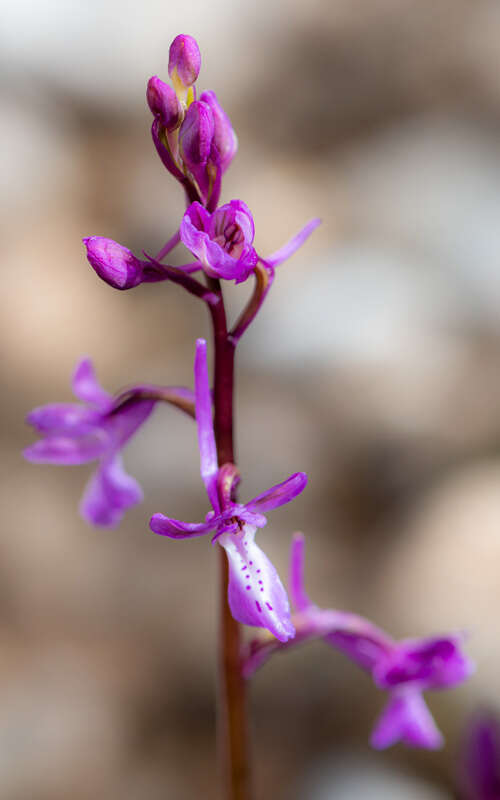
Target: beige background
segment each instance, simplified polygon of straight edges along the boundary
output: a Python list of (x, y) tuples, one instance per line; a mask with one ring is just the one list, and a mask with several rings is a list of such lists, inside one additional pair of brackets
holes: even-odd
[[(373, 756), (366, 742), (383, 699), (366, 676), (320, 643), (274, 661), (256, 679), (251, 693), (257, 796), (263, 800), (371, 798), (453, 798), (458, 742), (470, 710), (499, 703), (500, 421), (500, 81), (498, 69), (500, 10), (496, 1), (434, 0), (337, 0), (163, 3), (6, 1), (0, 33), (0, 157), (4, 179), (1, 241), (2, 481), (3, 534), (0, 541), (0, 796), (9, 800), (217, 798), (214, 726), (215, 557), (206, 540), (174, 543), (149, 533), (146, 520), (155, 510), (195, 521), (208, 510), (199, 477), (194, 427), (174, 411), (161, 407), (127, 451), (126, 465), (145, 487), (146, 499), (116, 531), (92, 530), (76, 516), (77, 503), (90, 469), (46, 467), (23, 463), (20, 450), (34, 438), (22, 420), (32, 406), (70, 398), (69, 374), (80, 355), (92, 355), (105, 388), (113, 390), (133, 381), (191, 383), (193, 340), (209, 330), (197, 303), (172, 285), (149, 285), (121, 294), (100, 283), (83, 257), (82, 235), (108, 235), (138, 252), (157, 250), (177, 226), (184, 199), (154, 154), (144, 93), (147, 78), (155, 73), (166, 79), (169, 41), (180, 31), (197, 36), (204, 57), (199, 87), (215, 89), (238, 131), (240, 150), (225, 181), (223, 198), (242, 197), (254, 211), (258, 251), (270, 254), (312, 216), (322, 216), (323, 227), (280, 273), (262, 315), (242, 344), (238, 365), (238, 450), (246, 498), (302, 468), (311, 481), (301, 500), (272, 514), (260, 541), (285, 578), (290, 534), (297, 528), (307, 533), (308, 588), (319, 604), (353, 609), (400, 636), (466, 629), (478, 672), (466, 686), (429, 699), (448, 744), (440, 754), (411, 753), (401, 748)], [(245, 288), (231, 293), (232, 309), (242, 303)]]

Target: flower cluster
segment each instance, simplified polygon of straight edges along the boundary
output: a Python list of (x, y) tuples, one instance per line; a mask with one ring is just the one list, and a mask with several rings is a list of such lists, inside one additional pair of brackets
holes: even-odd
[[(194, 38), (180, 34), (171, 44), (168, 69), (171, 86), (154, 75), (147, 84), (147, 101), (153, 116), (152, 139), (163, 164), (185, 190), (186, 209), (175, 232), (157, 254), (138, 257), (126, 247), (101, 235), (84, 238), (88, 261), (99, 277), (114, 289), (127, 290), (144, 283), (168, 281), (181, 286), (206, 304), (213, 326), (215, 349), (214, 386), (209, 383), (206, 340), (197, 340), (194, 367), (194, 392), (186, 387), (139, 384), (112, 396), (98, 385), (90, 360), (80, 361), (73, 379), (73, 390), (80, 403), (56, 403), (37, 408), (26, 419), (42, 437), (24, 451), (29, 461), (66, 465), (98, 461), (98, 466), (86, 489), (80, 508), (85, 519), (95, 525), (115, 526), (127, 510), (142, 500), (142, 489), (123, 469), (121, 454), (126, 444), (148, 419), (158, 402), (169, 402), (196, 419), (202, 479), (212, 508), (202, 522), (187, 523), (156, 512), (149, 522), (153, 532), (176, 540), (212, 534), (211, 541), (225, 550), (228, 566), (227, 600), (234, 620), (259, 629), (259, 634), (230, 665), (248, 678), (275, 652), (318, 637), (341, 651), (370, 674), (376, 686), (388, 693), (388, 702), (372, 734), (372, 746), (380, 749), (401, 740), (413, 746), (438, 748), (442, 739), (422, 696), (424, 690), (450, 687), (465, 679), (473, 669), (461, 649), (460, 635), (395, 641), (367, 620), (350, 613), (317, 607), (308, 599), (303, 582), (303, 537), (295, 536), (292, 548), (290, 591), (296, 609), (292, 615), (287, 595), (276, 569), (255, 541), (256, 532), (267, 524), (266, 513), (293, 500), (306, 488), (307, 475), (297, 472), (247, 502), (238, 502), (237, 489), (240, 479), (232, 448), (232, 416), (234, 357), (237, 343), (260, 309), (274, 280), (276, 267), (293, 255), (321, 221), (311, 220), (291, 240), (271, 255), (263, 258), (255, 247), (255, 226), (250, 208), (239, 198), (219, 206), (222, 177), (237, 152), (237, 140), (230, 121), (213, 91), (202, 92), (198, 99), (196, 85), (201, 65), (200, 51)], [(222, 282), (243, 283), (253, 276), (255, 280), (253, 293), (231, 329), (227, 323)], [(190, 254), (186, 263), (176, 267), (163, 262), (167, 255), (181, 242)], [(225, 447), (220, 445), (225, 429)]]
[(97, 381), (91, 360), (83, 359), (77, 366), (72, 379), (72, 390), (81, 403), (55, 403), (36, 408), (27, 415), (27, 422), (42, 434), (42, 438), (24, 450), (24, 457), (31, 462), (61, 465), (78, 465), (98, 460), (98, 467), (87, 486), (80, 505), (80, 513), (91, 524), (109, 527), (116, 526), (122, 519), (124, 512), (143, 500), (143, 492), (136, 480), (125, 472), (122, 463), (121, 452), (129, 440), (148, 419), (157, 401), (163, 399), (179, 407), (188, 413), (193, 413), (193, 393), (184, 387), (156, 387), (145, 385), (135, 386), (114, 397), (102, 388)]
[(473, 665), (461, 650), (462, 636), (457, 634), (419, 639), (396, 641), (369, 621), (355, 614), (331, 609), (321, 609), (311, 602), (304, 588), (304, 537), (297, 533), (292, 540), (289, 578), (290, 592), (296, 611), (291, 618), (297, 632), (294, 640), (282, 645), (264, 636), (251, 642), (245, 657), (244, 673), (248, 678), (276, 652), (295, 645), (318, 639), (343, 652), (359, 666), (370, 674), (377, 688), (385, 690), (389, 696), (387, 704), (376, 724), (371, 737), (371, 745), (377, 749), (383, 749), (401, 741), (410, 746), (435, 749), (442, 745), (443, 740), (422, 696), (422, 691), (447, 688), (462, 682), (473, 672)]
[(275, 568), (254, 540), (257, 529), (265, 526), (267, 521), (263, 513), (289, 502), (305, 488), (308, 479), (304, 473), (297, 473), (244, 504), (234, 502), (232, 496), (239, 479), (239, 472), (233, 464), (218, 465), (212, 417), (212, 408), (206, 359), (206, 342), (198, 339), (195, 360), (195, 381), (196, 415), (202, 477), (213, 509), (202, 523), (186, 523), (156, 513), (152, 518), (149, 526), (155, 533), (176, 539), (194, 537), (213, 532), (212, 542), (217, 541), (226, 551), (229, 564), (228, 602), (233, 616), (242, 623), (267, 628), (279, 641), (285, 641), (294, 636), (295, 631), (290, 619), (290, 610), (287, 596)]

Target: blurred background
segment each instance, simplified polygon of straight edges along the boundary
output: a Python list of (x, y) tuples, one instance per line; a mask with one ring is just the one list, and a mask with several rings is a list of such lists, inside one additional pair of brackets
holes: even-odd
[[(398, 637), (466, 629), (478, 673), (462, 688), (430, 696), (430, 706), (448, 742), (444, 752), (370, 752), (367, 737), (384, 700), (365, 675), (320, 642), (273, 661), (256, 676), (251, 693), (256, 795), (261, 800), (442, 799), (456, 797), (457, 747), (469, 710), (500, 703), (500, 268), (500, 72), (500, 5), (494, 0), (307, 0), (146, 2), (4, 0), (0, 33), (0, 157), (3, 180), (0, 250), (3, 275), (0, 349), (3, 368), (0, 575), (0, 797), (10, 800), (217, 798), (214, 722), (216, 558), (205, 539), (176, 543), (150, 534), (146, 521), (155, 510), (194, 521), (207, 511), (192, 422), (174, 410), (161, 406), (126, 452), (126, 466), (145, 488), (146, 500), (115, 530), (92, 530), (77, 515), (77, 504), (92, 466), (64, 468), (24, 464), (20, 452), (34, 437), (22, 420), (33, 405), (70, 400), (69, 377), (80, 356), (91, 355), (103, 384), (110, 392), (135, 381), (191, 385), (194, 339), (209, 332), (197, 301), (164, 283), (120, 294), (100, 282), (85, 260), (80, 237), (93, 234), (112, 237), (137, 252), (158, 250), (175, 229), (183, 209), (182, 193), (154, 153), (144, 92), (150, 74), (167, 79), (168, 45), (180, 31), (197, 37), (204, 58), (198, 86), (215, 89), (238, 133), (240, 150), (225, 179), (223, 201), (241, 196), (254, 212), (259, 253), (272, 253), (310, 217), (321, 216), (324, 224), (279, 274), (265, 308), (239, 348), (236, 442), (247, 498), (301, 469), (311, 481), (303, 497), (273, 514), (259, 541), (286, 579), (290, 534), (299, 528), (307, 534), (307, 585), (316, 602), (365, 614)], [(230, 292), (235, 314), (247, 290)]]

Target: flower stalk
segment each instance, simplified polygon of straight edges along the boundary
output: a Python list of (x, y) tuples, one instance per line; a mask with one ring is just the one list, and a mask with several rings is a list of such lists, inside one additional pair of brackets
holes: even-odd
[[(220, 561), (219, 576), (220, 585), (219, 604), (218, 659), (217, 728), (219, 760), (222, 779), (227, 800), (250, 800), (250, 772), (248, 750), (248, 732), (246, 690), (246, 682), (243, 676), (241, 659), (242, 647), (240, 623), (233, 618), (228, 602), (229, 567), (225, 552), (220, 548), (219, 557)], [(228, 332), (226, 315), (220, 280), (209, 279), (213, 293), (219, 295), (220, 303), (209, 306), (212, 322), (215, 359), (214, 364), (214, 427), (219, 464), (235, 463), (234, 440), (234, 366), (236, 346)]]

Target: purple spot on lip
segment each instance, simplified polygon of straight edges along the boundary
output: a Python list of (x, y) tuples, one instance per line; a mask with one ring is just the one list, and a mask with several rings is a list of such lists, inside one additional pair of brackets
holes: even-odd
[(253, 565), (253, 562), (251, 561), (249, 561), (249, 565)]
[(258, 568), (257, 573), (260, 573), (261, 571), (261, 569), (259, 569)]
[(271, 605), (266, 601), (266, 605), (268, 608), (268, 609), (272, 611), (273, 609)]
[(260, 580), (257, 582), (262, 585), (264, 583), (262, 582), (264, 581)]
[(256, 602), (256, 606), (260, 614), (261, 612), (262, 614), (262, 609), (259, 602), (258, 601), (254, 601)]
[(247, 591), (251, 589), (251, 586), (249, 585), (247, 585), (246, 588)]
[(260, 591), (263, 592), (264, 592), (264, 588), (261, 588)]
[(247, 569), (247, 565), (244, 565), (241, 569), (241, 571), (243, 571)]

